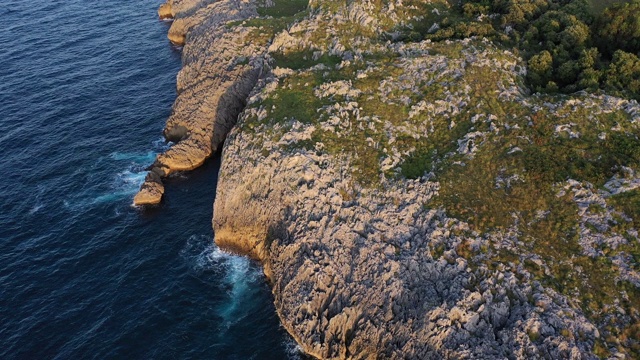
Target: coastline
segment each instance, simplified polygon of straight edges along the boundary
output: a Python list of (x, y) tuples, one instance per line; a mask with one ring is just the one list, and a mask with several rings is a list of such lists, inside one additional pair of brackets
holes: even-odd
[[(350, 51), (335, 37), (310, 43), (309, 36), (321, 26), (367, 26), (379, 32), (383, 22), (365, 5), (352, 4), (327, 22), (317, 0), (309, 5), (317, 11), (284, 30), (258, 37), (265, 28), (243, 22), (260, 14), (252, 1), (223, 1), (202, 4), (186, 0), (164, 7), (158, 16), (170, 14), (175, 18), (168, 36), (173, 43), (184, 44), (183, 67), (177, 79), (178, 95), (164, 135), (177, 144), (156, 160), (140, 193), (151, 193), (157, 204), (161, 197), (149, 190), (162, 178), (198, 167), (225, 142), (212, 223), (219, 247), (260, 260), (272, 287), (280, 322), (307, 354), (324, 359), (365, 358), (372, 355), (393, 358), (486, 357), (592, 357), (602, 327), (587, 317), (571, 298), (540, 282), (524, 264), (528, 261), (550, 267), (538, 255), (521, 254), (518, 260), (497, 258), (503, 252), (521, 252), (522, 245), (516, 230), (481, 234), (474, 225), (453, 217), (441, 206), (433, 206), (447, 185), (428, 176), (399, 180), (382, 175), (379, 188), (368, 187), (365, 179), (353, 169), (359, 154), (330, 153), (327, 149), (346, 122), (345, 133), (361, 125), (366, 151), (379, 153), (374, 132), (366, 132), (365, 126), (382, 121), (374, 115), (365, 115), (364, 93), (382, 103), (393, 103), (394, 93), (412, 89), (422, 76), (455, 85), (434, 102), (414, 105), (410, 114), (427, 114), (431, 118), (453, 118), (474, 101), (467, 89), (477, 85), (476, 70), (491, 71), (498, 100), (528, 108), (539, 106), (521, 89), (523, 60), (480, 39), (466, 39), (440, 45), (429, 42), (387, 44), (359, 43)], [(485, 113), (467, 119), (470, 128), (457, 139), (460, 162), (469, 162), (498, 128), (514, 128), (510, 119)], [(288, 103), (282, 94), (293, 96), (305, 90), (321, 100), (315, 112), (326, 124), (316, 124), (300, 115), (278, 124), (280, 101), (298, 111), (297, 104)], [(630, 122), (639, 105), (606, 96), (586, 95), (552, 105), (561, 108), (575, 100), (607, 110), (622, 104)], [(385, 68), (385, 62), (373, 58), (347, 80), (331, 78), (333, 70), (345, 68), (367, 56), (366, 52), (393, 53), (394, 66)], [(311, 47), (314, 66), (298, 69), (284, 68), (281, 57)], [(579, 202), (584, 190), (571, 182), (566, 189), (575, 195), (567, 201)], [(400, 126), (384, 124), (387, 136), (394, 138), (404, 135)], [(365, 83), (368, 76), (375, 80), (372, 89), (355, 85), (358, 80)], [(389, 167), (397, 165), (403, 154), (392, 154)], [(365, 173), (370, 163), (356, 164), (356, 169)], [(324, 132), (320, 142), (313, 138), (320, 128)], [(429, 133), (416, 125), (411, 131)]]
[(1, 217), (3, 302), (0, 359), (151, 358), (296, 359), (296, 345), (279, 323), (271, 292), (257, 263), (221, 251), (213, 242), (211, 218), (220, 161), (219, 152), (194, 171), (167, 180), (164, 201), (161, 207), (144, 210), (130, 205), (156, 155), (169, 147), (161, 133), (176, 98), (176, 76), (181, 68), (181, 51), (166, 40), (170, 22), (159, 21), (155, 14), (159, 2), (108, 0), (94, 3), (80, 0), (65, 1), (16, 2), (0, 6), (9, 33), (20, 32), (6, 39), (9, 46), (0, 56), (4, 72), (1, 95), (7, 108), (0, 121), (8, 130), (2, 143), (9, 172), (0, 191), (3, 213)]
[[(200, 166), (218, 150), (230, 128), (234, 125), (249, 91), (253, 88), (262, 68), (261, 58), (254, 56), (254, 52), (259, 53), (254, 46), (239, 47), (236, 42), (242, 39), (246, 34), (234, 32), (224, 26), (229, 21), (239, 21), (257, 15), (254, 4), (238, 1), (208, 2), (170, 1), (157, 10), (162, 19), (174, 18), (168, 36), (170, 41), (177, 45), (183, 45), (183, 66), (177, 77), (177, 98), (174, 104), (172, 114), (167, 121), (164, 131), (165, 138), (175, 144), (156, 158), (140, 191), (134, 199), (134, 205), (154, 205), (160, 203), (164, 190), (161, 180), (177, 172), (192, 170)], [(243, 63), (236, 63), (239, 58), (252, 59)], [(191, 32), (189, 43), (185, 44), (186, 35)]]

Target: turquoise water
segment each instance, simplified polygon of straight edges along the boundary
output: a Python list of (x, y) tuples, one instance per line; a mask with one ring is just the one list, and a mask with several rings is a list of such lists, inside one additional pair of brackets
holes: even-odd
[(144, 169), (166, 145), (160, 135), (175, 96), (175, 77), (180, 67), (180, 50), (171, 47), (165, 37), (169, 24), (156, 20), (157, 1), (19, 1), (11, 0), (0, 3), (0, 105), (0, 168), (3, 172), (0, 198), (0, 359), (134, 358), (139, 359), (187, 358), (192, 359), (296, 359), (295, 346), (280, 326), (273, 307), (271, 294), (258, 266), (243, 258), (226, 255), (212, 244), (211, 220), (219, 158), (209, 161), (203, 168), (168, 181), (164, 205), (151, 211), (141, 212), (130, 204), (144, 177)]

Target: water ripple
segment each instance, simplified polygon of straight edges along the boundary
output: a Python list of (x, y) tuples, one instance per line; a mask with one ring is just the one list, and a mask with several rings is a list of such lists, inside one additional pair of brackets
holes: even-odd
[(169, 24), (156, 20), (157, 0), (87, 2), (82, 0), (48, 1), (6, 0), (0, 4), (0, 65), (0, 103), (4, 104), (0, 121), (0, 166), (4, 172), (0, 195), (0, 359), (139, 358), (287, 359), (288, 338), (278, 324), (270, 292), (259, 267), (246, 259), (228, 255), (213, 246), (211, 230), (212, 205), (219, 159), (186, 176), (168, 182), (165, 204), (154, 211), (142, 212), (129, 206), (145, 174), (144, 170), (168, 145), (159, 137), (175, 96), (175, 77), (180, 65), (180, 53), (165, 40)]

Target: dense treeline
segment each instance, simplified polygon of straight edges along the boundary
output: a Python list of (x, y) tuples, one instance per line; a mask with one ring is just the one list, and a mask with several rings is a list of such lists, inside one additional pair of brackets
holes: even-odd
[(424, 33), (423, 37), (438, 40), (450, 38), (463, 38), (476, 35), (488, 37), (503, 44), (517, 47), (528, 62), (528, 83), (534, 91), (558, 92), (592, 91), (603, 89), (611, 93), (626, 95), (640, 100), (640, 0), (619, 1), (595, 15), (590, 0), (461, 0), (454, 13), (441, 21), (437, 30)]

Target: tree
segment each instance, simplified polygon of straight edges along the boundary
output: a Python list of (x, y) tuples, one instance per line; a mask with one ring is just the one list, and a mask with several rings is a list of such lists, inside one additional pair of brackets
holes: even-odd
[(503, 26), (511, 26), (517, 30), (524, 32), (528, 26), (529, 22), (538, 17), (549, 9), (553, 5), (551, 1), (545, 0), (496, 0), (494, 7), (495, 10), (504, 14), (502, 18), (502, 22)]
[(614, 92), (626, 92), (637, 99), (640, 95), (640, 58), (634, 54), (628, 53), (618, 49), (613, 55), (613, 59), (606, 73), (606, 78), (605, 82), (606, 90)]
[(529, 73), (528, 76), (531, 83), (536, 91), (541, 91), (551, 79), (553, 74), (553, 59), (551, 53), (545, 50), (531, 57), (528, 62)]
[(640, 52), (640, 0), (633, 0), (627, 3), (623, 3), (615, 4), (605, 10), (600, 19), (597, 21), (596, 26), (599, 46), (604, 53), (611, 56), (619, 49), (632, 53), (636, 53)]
[(600, 79), (603, 73), (597, 69), (600, 59), (600, 54), (597, 48), (584, 49), (578, 61), (578, 66), (580, 67), (581, 71), (577, 85), (578, 88), (586, 89), (594, 91), (600, 87)]

